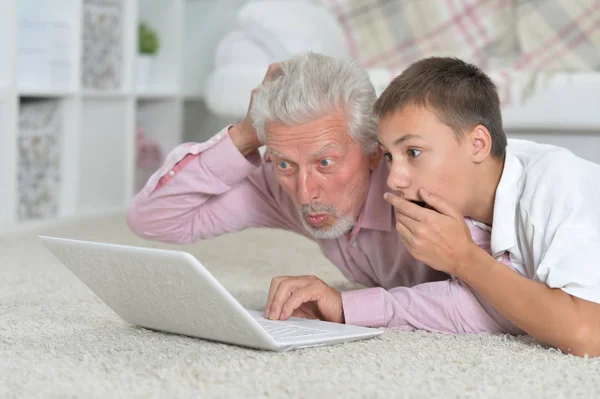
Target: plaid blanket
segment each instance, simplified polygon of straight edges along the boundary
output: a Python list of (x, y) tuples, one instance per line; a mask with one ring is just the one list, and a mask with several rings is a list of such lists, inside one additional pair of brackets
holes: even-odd
[(334, 14), (346, 32), (352, 56), (365, 67), (385, 67), (391, 69), (394, 77), (415, 60), (434, 55), (458, 57), (481, 67), (497, 84), (503, 105), (509, 103), (512, 97), (511, 82), (516, 78), (534, 79), (540, 71), (579, 70), (600, 70), (600, 0), (320, 0), (322, 4)]

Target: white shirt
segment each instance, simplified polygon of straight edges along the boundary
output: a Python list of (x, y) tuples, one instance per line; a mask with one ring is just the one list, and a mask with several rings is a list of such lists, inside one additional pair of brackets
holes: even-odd
[(514, 266), (524, 276), (544, 283), (553, 288), (559, 288), (572, 295), (587, 300), (600, 303), (600, 166), (576, 156), (567, 149), (523, 140), (509, 139), (505, 163), (501, 179), (496, 192), (491, 240), (491, 255), (497, 258), (507, 251)]

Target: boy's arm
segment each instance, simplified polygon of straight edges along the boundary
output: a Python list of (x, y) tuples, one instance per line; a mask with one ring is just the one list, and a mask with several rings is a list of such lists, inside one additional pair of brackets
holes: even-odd
[(423, 199), (439, 212), (431, 211), (417, 206), (396, 196), (385, 195), (397, 210), (397, 227), (409, 252), (416, 258), (436, 269), (457, 277), (465, 282), (475, 290), (488, 302), (519, 328), (542, 341), (565, 352), (580, 355), (600, 356), (600, 311), (599, 276), (597, 272), (598, 254), (597, 248), (600, 240), (592, 231), (581, 232), (578, 226), (569, 228), (564, 225), (544, 232), (551, 240), (545, 243), (545, 256), (552, 252), (552, 256), (543, 257), (538, 268), (549, 270), (545, 280), (546, 284), (532, 280), (506, 267), (473, 242), (461, 213), (437, 196), (421, 190)]
[(551, 288), (547, 285), (527, 278), (509, 269), (478, 248), (473, 248), (474, 252), (471, 263), (460, 269), (458, 273), (461, 278), (476, 290), (500, 312), (524, 331), (540, 340), (565, 352), (580, 356), (600, 356), (600, 304), (582, 299), (571, 295), (559, 288)]

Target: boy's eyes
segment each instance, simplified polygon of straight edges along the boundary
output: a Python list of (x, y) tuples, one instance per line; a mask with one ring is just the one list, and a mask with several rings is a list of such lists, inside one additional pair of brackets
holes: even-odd
[[(417, 149), (412, 148), (407, 150), (407, 155), (411, 158), (416, 158), (421, 155), (422, 151)], [(384, 156), (387, 162), (392, 162), (393, 158), (391, 153), (389, 152), (384, 152), (383, 156)]]
[(413, 149), (409, 149), (407, 152), (410, 157), (414, 158), (418, 157), (421, 153), (422, 152), (421, 150)]

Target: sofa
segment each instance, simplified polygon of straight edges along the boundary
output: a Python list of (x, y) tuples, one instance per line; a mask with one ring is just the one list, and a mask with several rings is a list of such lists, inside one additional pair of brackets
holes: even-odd
[(417, 1), (399, 0), (382, 2), (377, 0), (256, 0), (246, 2), (237, 10), (236, 25), (220, 39), (215, 51), (212, 71), (205, 82), (204, 99), (209, 110), (220, 117), (241, 119), (246, 113), (251, 90), (259, 85), (269, 64), (309, 50), (333, 56), (352, 58), (366, 69), (378, 94), (410, 63), (424, 57), (433, 55), (456, 56), (480, 66), (497, 84), (502, 104), (504, 126), (509, 136), (536, 140), (565, 146), (593, 161), (600, 163), (600, 37), (600, 3), (596, 0), (497, 0), (493, 1), (471, 0), (454, 1), (422, 0)]

